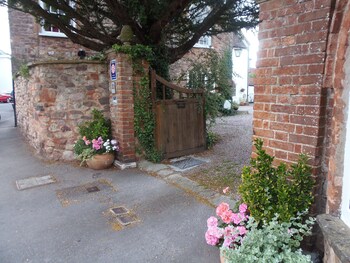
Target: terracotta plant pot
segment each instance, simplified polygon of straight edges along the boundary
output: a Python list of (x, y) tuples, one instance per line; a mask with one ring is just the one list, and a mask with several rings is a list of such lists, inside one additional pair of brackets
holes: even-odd
[(97, 154), (93, 156), (93, 157), (86, 161), (88, 167), (95, 170), (99, 170), (108, 168), (113, 164), (115, 157), (114, 152), (111, 153)]

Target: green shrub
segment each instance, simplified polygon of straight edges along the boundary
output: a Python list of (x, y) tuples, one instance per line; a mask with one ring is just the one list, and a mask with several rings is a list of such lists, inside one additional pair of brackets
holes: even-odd
[(287, 222), (299, 212), (309, 208), (313, 201), (313, 197), (312, 192), (314, 184), (314, 180), (311, 173), (311, 168), (307, 163), (307, 157), (301, 154), (297, 163), (292, 165), (288, 168), (286, 164), (282, 163), (275, 167), (273, 165), (274, 157), (269, 155), (262, 149), (263, 143), (262, 139), (257, 139), (254, 144), (257, 151), (257, 157), (251, 159), (251, 167), (243, 167), (242, 178), (242, 183), (239, 189), (243, 202), (247, 204), (250, 210), (251, 215), (258, 221), (266, 220), (267, 222), (271, 221), (275, 214), (279, 214), (280, 221)]
[(291, 221), (280, 223), (279, 218), (277, 214), (273, 217), (269, 223), (264, 223), (260, 228), (258, 223), (251, 216), (248, 222), (247, 227), (248, 231), (244, 238), (242, 243), (234, 249), (223, 248), (222, 251), (227, 263), (280, 263), (307, 263), (312, 262), (310, 256), (304, 255), (299, 247), (303, 237), (311, 234), (312, 225), (314, 224), (315, 220), (314, 218), (309, 218), (303, 225), (300, 222), (307, 212), (299, 213), (296, 218), (291, 218)]
[(102, 112), (96, 109), (93, 109), (92, 114), (92, 119), (91, 121), (87, 121), (79, 126), (79, 133), (81, 137), (85, 136), (88, 140), (91, 140), (99, 137), (100, 136), (105, 140), (109, 138), (111, 134), (111, 125), (110, 120), (106, 119), (103, 115)]
[(207, 131), (206, 136), (206, 141), (207, 149), (210, 149), (218, 142), (219, 138), (218, 134), (215, 133), (211, 131)]

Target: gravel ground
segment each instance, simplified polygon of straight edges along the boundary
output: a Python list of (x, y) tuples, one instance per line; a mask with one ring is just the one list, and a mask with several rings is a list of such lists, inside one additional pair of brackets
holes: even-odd
[[(240, 115), (218, 118), (215, 125), (211, 130), (220, 136), (219, 142), (215, 144), (213, 148), (195, 156), (209, 161), (207, 164), (203, 164), (184, 173), (184, 175), (207, 186), (207, 187), (221, 192), (223, 186), (227, 183), (232, 185), (225, 185), (231, 188), (231, 194), (236, 194), (237, 187), (240, 182), (242, 166), (248, 165), (250, 159), (252, 147), (252, 125), (253, 105), (241, 106), (239, 109)], [(247, 111), (248, 114), (241, 114)]]

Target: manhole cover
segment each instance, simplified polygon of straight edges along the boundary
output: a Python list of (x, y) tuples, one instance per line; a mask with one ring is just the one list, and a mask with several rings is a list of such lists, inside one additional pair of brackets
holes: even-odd
[(192, 157), (187, 157), (187, 158), (173, 162), (171, 165), (172, 166), (178, 169), (182, 170), (186, 170), (192, 168), (193, 168), (206, 162)]
[(126, 208), (122, 207), (117, 207), (115, 208), (111, 208), (111, 211), (116, 215), (120, 215), (128, 213), (128, 210)]
[(89, 193), (96, 192), (100, 191), (100, 189), (96, 186), (92, 186), (94, 187), (87, 187), (86, 189)]
[(138, 221), (136, 217), (134, 215), (126, 214), (125, 215), (121, 215), (117, 216), (118, 221), (124, 226), (125, 226)]

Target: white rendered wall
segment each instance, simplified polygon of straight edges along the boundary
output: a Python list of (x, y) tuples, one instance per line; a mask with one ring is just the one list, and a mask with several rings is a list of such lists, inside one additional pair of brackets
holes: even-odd
[[(242, 52), (239, 58), (235, 56), (235, 52), (236, 51), (232, 50), (233, 73), (234, 74), (233, 79), (236, 85), (236, 93), (233, 97), (233, 101), (237, 102), (238, 103), (242, 101), (245, 102), (247, 101), (247, 95), (248, 73), (248, 50), (246, 49), (242, 49)], [(239, 91), (244, 88), (244, 92)]]
[(9, 56), (0, 56), (0, 94), (3, 93), (8, 93), (12, 91), (12, 80), (11, 65), (11, 61)]

